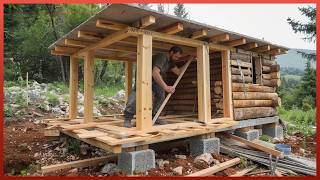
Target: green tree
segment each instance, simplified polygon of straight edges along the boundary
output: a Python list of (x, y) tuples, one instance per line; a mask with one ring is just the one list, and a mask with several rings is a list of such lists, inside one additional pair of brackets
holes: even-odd
[[(305, 7), (299, 8), (299, 11), (301, 11), (302, 15), (306, 16), (308, 19), (308, 21), (306, 22), (302, 22), (289, 18), (287, 20), (290, 25), (295, 33), (300, 33), (306, 36), (303, 39), (306, 41), (312, 42), (314, 43), (316, 39), (316, 8), (311, 6), (307, 6), (309, 7)], [(304, 58), (314, 60), (315, 62), (316, 57), (315, 53), (309, 53), (299, 52)]]
[(183, 18), (187, 18), (188, 17), (188, 13), (185, 8), (184, 5), (185, 4), (179, 3), (174, 7), (174, 14), (179, 17)]
[(164, 5), (162, 4), (158, 4), (157, 6), (158, 12), (164, 13)]

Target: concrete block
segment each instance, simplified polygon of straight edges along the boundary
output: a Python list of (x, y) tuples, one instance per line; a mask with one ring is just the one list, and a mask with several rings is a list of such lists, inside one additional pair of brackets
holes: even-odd
[(258, 139), (259, 137), (259, 130), (255, 129), (251, 130), (248, 131), (244, 132), (243, 132), (239, 130), (236, 130), (234, 134), (237, 136), (241, 137), (250, 141), (255, 140), (253, 139)]
[(283, 127), (281, 125), (275, 124), (267, 124), (269, 125), (264, 125), (262, 129), (262, 133), (265, 135), (267, 135), (273, 138), (283, 139)]
[(213, 138), (206, 139), (198, 138), (194, 138), (190, 139), (190, 152), (192, 156), (197, 156), (206, 153), (210, 153), (219, 154), (220, 152), (220, 139), (215, 137)]
[(155, 153), (154, 151), (150, 149), (148, 149), (144, 150), (131, 152), (122, 152), (118, 157), (118, 165), (119, 169), (126, 173), (131, 175), (135, 173), (142, 172), (152, 168), (155, 168)]

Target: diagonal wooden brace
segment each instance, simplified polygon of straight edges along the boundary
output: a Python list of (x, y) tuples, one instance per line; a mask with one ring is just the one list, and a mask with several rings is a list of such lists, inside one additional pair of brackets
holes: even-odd
[[(173, 93), (169, 93), (165, 99), (157, 112), (153, 118), (153, 125), (158, 118), (163, 109), (170, 98), (172, 94)], [(188, 67), (192, 61), (192, 59), (190, 59), (184, 66), (184, 68), (179, 76), (175, 82), (173, 86), (175, 89), (176, 87), (184, 74)]]

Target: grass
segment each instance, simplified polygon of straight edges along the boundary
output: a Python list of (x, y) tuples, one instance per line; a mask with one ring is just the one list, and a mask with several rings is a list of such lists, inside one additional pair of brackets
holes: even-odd
[[(281, 107), (277, 109), (279, 110), (278, 111), (281, 119), (288, 123), (289, 123), (288, 130), (289, 133), (293, 132), (298, 131), (304, 134), (308, 133), (309, 135), (315, 133), (315, 130), (312, 129), (311, 126), (315, 126), (316, 120), (316, 109), (312, 109), (308, 111), (307, 112), (300, 109), (294, 108), (296, 109), (286, 110), (285, 108)], [(308, 123), (308, 130), (306, 130), (306, 120)]]

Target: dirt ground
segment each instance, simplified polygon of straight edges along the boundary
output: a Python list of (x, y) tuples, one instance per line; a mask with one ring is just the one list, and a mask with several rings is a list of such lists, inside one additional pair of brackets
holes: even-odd
[[(4, 171), (6, 175), (44, 175), (37, 172), (41, 166), (49, 165), (101, 156), (107, 155), (107, 153), (97, 148), (87, 145), (87, 150), (85, 154), (75, 151), (70, 150), (70, 146), (68, 143), (68, 137), (64, 136), (56, 137), (44, 137), (43, 134), (46, 125), (40, 123), (36, 121), (31, 121), (31, 118), (51, 118), (49, 114), (45, 114), (45, 117), (30, 117), (23, 120), (12, 120), (5, 123), (4, 130)], [(156, 160), (161, 159), (169, 161), (169, 164), (166, 164), (162, 167), (156, 167), (144, 173), (136, 174), (140, 176), (177, 176), (173, 169), (182, 165), (183, 169), (181, 176), (182, 176), (210, 167), (205, 163), (194, 163), (194, 157), (189, 156), (189, 153), (185, 147), (178, 147), (173, 149), (156, 152)], [(282, 142), (290, 145), (294, 154), (310, 157), (315, 157), (316, 152), (315, 135), (307, 138), (306, 148), (304, 148), (303, 140), (304, 138), (302, 134), (297, 133), (293, 136), (286, 137)], [(67, 169), (45, 174), (47, 176), (108, 176), (100, 172), (103, 165), (94, 167), (86, 168)], [(244, 168), (240, 164), (214, 174), (216, 176), (228, 176)], [(223, 162), (231, 159), (232, 158), (225, 155), (213, 155), (214, 159)], [(180, 159), (175, 157), (176, 154), (186, 155), (187, 159)], [(124, 176), (123, 172), (118, 172), (113, 175)], [(258, 170), (265, 170), (268, 168), (259, 167)], [(266, 175), (267, 174), (257, 174), (253, 176)], [(65, 149), (69, 149), (66, 153)]]

